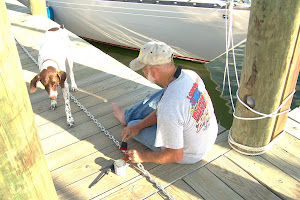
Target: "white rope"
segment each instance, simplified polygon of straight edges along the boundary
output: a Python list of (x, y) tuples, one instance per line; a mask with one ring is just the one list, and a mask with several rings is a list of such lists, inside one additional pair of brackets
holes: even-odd
[(253, 156), (260, 155), (266, 152), (271, 148), (282, 138), (285, 133), (285, 131), (284, 131), (270, 142), (266, 145), (261, 147), (251, 147), (237, 143), (232, 137), (231, 132), (231, 128), (230, 128), (228, 136), (228, 142), (231, 147), (236, 151), (242, 154), (247, 155)]
[[(223, 83), (223, 87), (221, 95), (223, 95), (224, 90), (225, 86), (226, 75), (227, 73), (228, 85), (229, 91), (233, 112), (235, 112), (235, 108), (233, 98), (231, 86), (230, 80), (229, 65), (228, 57), (229, 57), (230, 42), (231, 38), (233, 41), (232, 26), (232, 19), (233, 3), (231, 0), (229, 3), (229, 8), (228, 8), (226, 3), (226, 7), (226, 18), (225, 16), (226, 22), (226, 41), (225, 39), (226, 45), (226, 62), (224, 74)], [(229, 27), (228, 26), (228, 19), (230, 19)], [(232, 49), (234, 49), (234, 46), (232, 46)], [(228, 13), (229, 10), (229, 15)], [(227, 29), (229, 28), (229, 30)], [(234, 54), (233, 55), (234, 57)]]
[(228, 37), (228, 14), (227, 3), (226, 5), (226, 11), (225, 20), (226, 18), (225, 23), (225, 43), (226, 53), (225, 51), (226, 56), (225, 65), (223, 79), (223, 85), (221, 93), (221, 95), (222, 97), (225, 89), (226, 76), (227, 72), (228, 55), (228, 43), (227, 45)]
[(274, 117), (278, 116), (282, 114), (288, 113), (291, 109), (286, 110), (279, 113), (278, 112), (293, 96), (296, 91), (296, 90), (289, 95), (277, 109), (273, 112), (269, 114), (264, 114), (266, 113), (259, 112), (253, 109), (241, 100), (238, 94), (239, 89), (238, 89), (236, 94), (237, 98), (241, 103), (241, 104), (254, 113), (258, 115), (261, 115), (261, 117), (248, 118), (242, 117), (237, 116), (234, 112), (233, 115), (233, 116), (238, 119), (245, 120), (255, 120), (262, 119), (270, 117)]
[[(231, 39), (232, 37), (231, 42), (232, 49), (233, 59), (235, 72), (236, 80), (238, 88), (240, 87), (238, 75), (236, 63), (235, 54), (234, 42), (232, 41), (234, 41), (233, 37), (232, 28), (231, 29)], [(231, 20), (233, 20), (232, 18)]]

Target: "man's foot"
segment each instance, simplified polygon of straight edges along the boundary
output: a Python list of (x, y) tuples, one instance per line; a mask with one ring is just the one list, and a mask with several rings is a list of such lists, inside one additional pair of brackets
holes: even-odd
[(113, 103), (112, 102), (113, 112), (113, 113), (116, 119), (117, 118), (120, 122), (121, 124), (125, 126), (127, 125), (125, 119), (125, 112), (124, 110), (119, 108), (118, 106)]

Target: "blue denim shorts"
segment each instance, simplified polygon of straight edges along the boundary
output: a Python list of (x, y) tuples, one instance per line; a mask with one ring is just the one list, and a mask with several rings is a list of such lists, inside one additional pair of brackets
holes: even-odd
[[(144, 100), (138, 103), (129, 109), (125, 111), (125, 120), (128, 126), (130, 126), (136, 124), (142, 120), (154, 111), (157, 107), (157, 105), (164, 93), (165, 89), (162, 89), (150, 96)], [(138, 135), (133, 137), (134, 139), (143, 144), (149, 148), (154, 151), (157, 151), (161, 149), (160, 147), (155, 147), (154, 145), (156, 137), (156, 134), (157, 126), (155, 123), (155, 125), (142, 129)]]

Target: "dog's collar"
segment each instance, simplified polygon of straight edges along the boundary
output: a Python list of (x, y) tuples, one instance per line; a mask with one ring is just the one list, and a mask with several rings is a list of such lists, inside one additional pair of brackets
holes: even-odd
[(59, 65), (55, 60), (51, 59), (47, 59), (43, 61), (42, 66), (45, 62), (49, 61), (53, 61), (52, 62), (56, 63), (58, 70), (60, 70), (60, 66)]

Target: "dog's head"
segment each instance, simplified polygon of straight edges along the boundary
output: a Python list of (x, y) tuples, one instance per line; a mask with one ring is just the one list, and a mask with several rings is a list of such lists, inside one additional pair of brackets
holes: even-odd
[(39, 81), (44, 85), (45, 89), (48, 93), (51, 100), (56, 100), (57, 96), (57, 88), (59, 84), (63, 89), (64, 87), (64, 83), (67, 77), (65, 72), (58, 70), (51, 66), (50, 66), (46, 68), (48, 69), (44, 69), (31, 80), (30, 85), (30, 93), (34, 93), (36, 90), (38, 81)]

